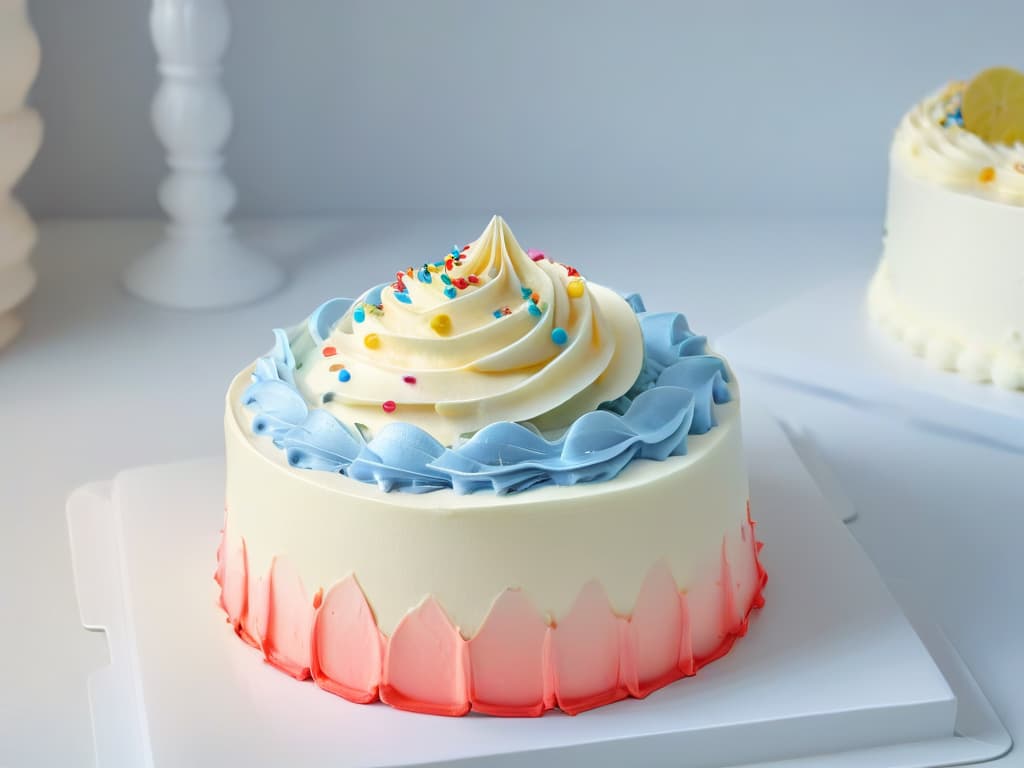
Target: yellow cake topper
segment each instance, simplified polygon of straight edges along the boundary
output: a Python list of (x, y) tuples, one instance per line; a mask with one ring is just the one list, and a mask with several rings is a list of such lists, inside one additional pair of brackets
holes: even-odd
[(964, 128), (988, 142), (1011, 145), (1017, 142), (1024, 142), (1024, 74), (1010, 67), (994, 67), (979, 73), (967, 86), (963, 94), (961, 108)]

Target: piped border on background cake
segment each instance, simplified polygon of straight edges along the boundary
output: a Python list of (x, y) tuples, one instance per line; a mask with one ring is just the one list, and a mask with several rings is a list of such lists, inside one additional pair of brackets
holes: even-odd
[(938, 327), (897, 297), (889, 277), (887, 262), (883, 260), (870, 283), (867, 306), (872, 319), (891, 336), (901, 342), (914, 354), (923, 358), (935, 369), (958, 372), (970, 380), (985, 383), (990, 382), (999, 387), (1010, 390), (1024, 390), (1024, 342), (1019, 333), (1011, 333), (1003, 343), (989, 347), (967, 342), (953, 333)]
[[(237, 635), (262, 652), (266, 661), (299, 680), (312, 679), (320, 688), (357, 703), (381, 701), (396, 708), (428, 714), (459, 716), (471, 711), (500, 716), (538, 716), (555, 707), (572, 715), (628, 697), (641, 698), (727, 654), (737, 638), (746, 635), (751, 612), (764, 604), (763, 591), (767, 582), (748, 502), (746, 521), (722, 539), (719, 569), (708, 579), (681, 591), (664, 561), (651, 566), (629, 616), (615, 614), (601, 585), (594, 580), (584, 585), (567, 614), (547, 620), (523, 592), (510, 588), (497, 596), (484, 622), (472, 637), (465, 639), (431, 595), (408, 612), (389, 637), (381, 632), (356, 575), (349, 575), (325, 591), (319, 587), (311, 597), (297, 574), (284, 558), (273, 558), (268, 574), (252, 578), (244, 539), (222, 532), (215, 579), (220, 588), (220, 604)], [(729, 551), (741, 553), (730, 560)]]

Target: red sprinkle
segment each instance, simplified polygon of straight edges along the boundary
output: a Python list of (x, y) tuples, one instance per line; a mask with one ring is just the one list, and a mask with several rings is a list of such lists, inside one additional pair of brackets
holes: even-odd
[(479, 278), (475, 274), (471, 274), (466, 278), (470, 284), (478, 284), (479, 282)]
[(387, 413), (391, 413), (395, 411), (397, 407), (395, 401), (389, 400), (382, 403), (382, 409)]
[(415, 376), (408, 375), (403, 376), (403, 381), (408, 384), (415, 384), (417, 380)]
[(314, 609), (319, 608), (322, 602), (323, 590), (321, 586), (313, 596), (313, 605)]
[(578, 277), (579, 273), (574, 267), (567, 265), (562, 265), (566, 268), (568, 276), (574, 277)]
[(459, 289), (466, 289), (469, 284), (466, 278), (460, 278), (455, 278), (452, 282), (455, 287)]
[(445, 262), (445, 267), (446, 271), (451, 271), (454, 265), (454, 259), (449, 256)]
[(464, 245), (461, 249), (461, 252), (464, 252), (468, 250), (471, 246), (470, 244), (466, 244), (468, 245)]
[(395, 285), (399, 291), (405, 291), (404, 280), (405, 272), (396, 272), (396, 281)]
[(331, 357), (336, 355), (338, 350), (333, 346), (325, 346), (322, 350), (322, 355), (325, 357)]

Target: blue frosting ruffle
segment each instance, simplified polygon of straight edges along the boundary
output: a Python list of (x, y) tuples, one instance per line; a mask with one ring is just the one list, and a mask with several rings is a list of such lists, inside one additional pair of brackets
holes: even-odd
[(420, 493), (449, 488), (460, 494), (489, 489), (504, 495), (547, 484), (566, 485), (612, 479), (635, 459), (661, 460), (686, 453), (688, 434), (704, 434), (717, 424), (714, 406), (730, 401), (729, 372), (723, 360), (707, 353), (706, 338), (692, 333), (683, 315), (676, 313), (647, 313), (639, 295), (625, 297), (641, 323), (646, 357), (637, 380), (626, 394), (577, 419), (558, 440), (549, 440), (527, 424), (500, 422), (485, 427), (463, 444), (448, 449), (418, 426), (400, 421), (387, 426), (367, 442), (357, 428), (345, 425), (324, 408), (310, 408), (295, 386), (293, 345), (307, 348), (322, 342), (352, 302), (335, 298), (321, 306), (306, 323), (290, 335), (276, 328), (274, 349), (257, 362), (242, 403), (254, 411), (253, 432), (270, 437), (293, 467), (341, 473), (357, 481), (375, 484), (383, 490)]

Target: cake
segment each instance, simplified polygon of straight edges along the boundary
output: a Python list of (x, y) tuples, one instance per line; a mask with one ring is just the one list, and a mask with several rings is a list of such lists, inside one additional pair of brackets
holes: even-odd
[(708, 352), (705, 338), (691, 332), (682, 314), (646, 312), (640, 297), (622, 295), (586, 280), (575, 268), (521, 248), (504, 221), (495, 216), (476, 240), (435, 260), (394, 273), (394, 279), (350, 299), (329, 299), (297, 327), (275, 331), (274, 349), (236, 376), (226, 395), (226, 515), (216, 562), (221, 606), (235, 632), (279, 669), (356, 703), (377, 702), (425, 714), (535, 716), (555, 707), (571, 715), (630, 696), (642, 697), (722, 656), (747, 629), (750, 611), (761, 606), (765, 576), (750, 515), (737, 386), (725, 360)]
[(892, 140), (883, 257), (869, 289), (869, 311), (878, 323), (937, 368), (956, 371), (977, 382), (992, 382), (1008, 390), (1024, 389), (1024, 142), (1024, 75), (1005, 67), (979, 73), (970, 83), (954, 82), (925, 98), (904, 116)]

